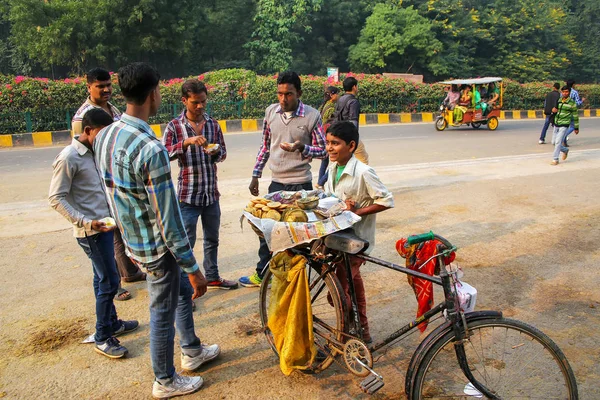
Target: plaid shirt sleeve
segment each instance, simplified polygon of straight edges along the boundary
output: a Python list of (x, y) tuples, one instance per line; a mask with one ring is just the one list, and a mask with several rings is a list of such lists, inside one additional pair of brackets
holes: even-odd
[(575, 102), (578, 107), (580, 107), (583, 103), (583, 102), (580, 97), (579, 92), (575, 90), (572, 90), (570, 96)]
[(259, 178), (262, 176), (262, 172), (270, 156), (271, 136), (270, 128), (265, 118), (263, 125), (263, 130), (262, 143), (260, 148), (256, 159), (256, 163), (254, 167), (252, 176)]
[(179, 206), (171, 178), (171, 173), (169, 160), (165, 151), (158, 151), (149, 157), (144, 164), (143, 173), (143, 177), (149, 202), (154, 211), (156, 216), (156, 220), (160, 233), (180, 268), (187, 273), (193, 273), (199, 269), (184, 228)]
[(168, 151), (169, 157), (172, 160), (184, 155), (183, 146), (183, 142), (180, 137), (178, 137), (174, 123), (171, 121), (167, 126), (164, 134), (162, 138), (162, 142)]
[(218, 122), (214, 121), (215, 129), (215, 135), (216, 141), (220, 146), (219, 152), (214, 156), (213, 161), (215, 163), (224, 161), (226, 159), (227, 155), (226, 145), (224, 140), (224, 136)]
[(305, 145), (302, 154), (303, 158), (314, 158), (323, 159), (327, 154), (326, 150), (325, 139), (321, 118), (319, 117), (315, 126), (312, 132), (312, 146)]

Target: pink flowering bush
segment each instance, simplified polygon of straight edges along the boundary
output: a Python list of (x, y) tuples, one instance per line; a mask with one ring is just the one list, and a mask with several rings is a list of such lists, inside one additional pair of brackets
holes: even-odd
[[(162, 106), (160, 112), (151, 122), (165, 123), (181, 110), (181, 86), (186, 79), (197, 78), (205, 83), (209, 91), (209, 112), (218, 119), (241, 118), (263, 118), (265, 107), (277, 101), (276, 90), (276, 75), (261, 76), (251, 71), (242, 69), (226, 69), (206, 72), (192, 77), (165, 80), (161, 82)], [(23, 119), (24, 112), (31, 112), (32, 118), (40, 114), (39, 129), (44, 130), (67, 125), (66, 121), (88, 96), (85, 77), (75, 77), (58, 80), (22, 76), (0, 75), (0, 119), (9, 118)], [(349, 73), (340, 75), (340, 82), (336, 82), (326, 76), (302, 75), (302, 101), (317, 108), (322, 102), (324, 89), (332, 84), (342, 90), (342, 80), (347, 76), (354, 76), (359, 82), (359, 97), (363, 113), (385, 113), (435, 111), (446, 94), (445, 85), (425, 83), (416, 84), (400, 79), (385, 77), (380, 74)], [(534, 82), (523, 84), (510, 80), (504, 80), (504, 109), (541, 109), (546, 93), (551, 90), (553, 82)], [(582, 97), (588, 98), (583, 107), (600, 107), (600, 85), (586, 85), (576, 85)], [(113, 104), (124, 110), (125, 103), (118, 86), (118, 77), (116, 73), (110, 73), (113, 84)], [(15, 132), (16, 128), (1, 128), (0, 132)], [(53, 118), (58, 122), (54, 125), (42, 125)]]

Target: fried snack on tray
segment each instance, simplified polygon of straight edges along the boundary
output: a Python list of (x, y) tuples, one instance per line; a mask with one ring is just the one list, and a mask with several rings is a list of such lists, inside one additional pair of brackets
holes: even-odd
[(265, 218), (277, 221), (292, 222), (307, 222), (308, 220), (306, 213), (297, 207), (291, 204), (286, 204), (276, 201), (272, 201), (262, 198), (256, 198), (251, 200), (245, 208), (244, 211), (251, 213), (254, 217), (263, 219)]

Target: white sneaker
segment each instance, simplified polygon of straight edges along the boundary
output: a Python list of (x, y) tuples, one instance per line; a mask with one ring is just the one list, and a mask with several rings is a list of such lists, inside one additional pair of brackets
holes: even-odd
[(161, 399), (190, 394), (200, 389), (203, 384), (203, 378), (199, 376), (194, 377), (182, 376), (174, 373), (172, 382), (167, 384), (161, 384), (157, 381), (154, 382), (152, 392), (152, 397)]
[(201, 366), (201, 365), (218, 357), (221, 351), (220, 346), (216, 344), (212, 345), (202, 345), (202, 348), (198, 355), (194, 356), (190, 356), (182, 353), (181, 358), (181, 366), (183, 370), (188, 371), (192, 371), (196, 369)]

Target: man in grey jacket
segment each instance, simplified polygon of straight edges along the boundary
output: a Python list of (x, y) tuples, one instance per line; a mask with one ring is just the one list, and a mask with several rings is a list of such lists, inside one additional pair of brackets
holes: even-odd
[(346, 77), (343, 82), (343, 86), (345, 93), (337, 102), (334, 114), (334, 121), (349, 121), (353, 123), (358, 130), (359, 124), (360, 104), (356, 96), (358, 92), (358, 82), (356, 78), (352, 77)]
[(119, 278), (115, 263), (113, 241), (114, 221), (109, 225), (104, 219), (111, 216), (95, 163), (92, 149), (94, 140), (99, 131), (114, 121), (102, 108), (95, 108), (86, 112), (82, 119), (82, 133), (57, 156), (53, 164), (53, 175), (49, 192), (49, 204), (73, 225), (74, 236), (92, 263), (94, 276), (93, 283), (96, 302), (96, 318), (95, 351), (110, 358), (122, 358), (129, 352), (114, 337), (138, 329), (138, 321), (123, 321), (118, 319), (113, 300), (118, 288)]

